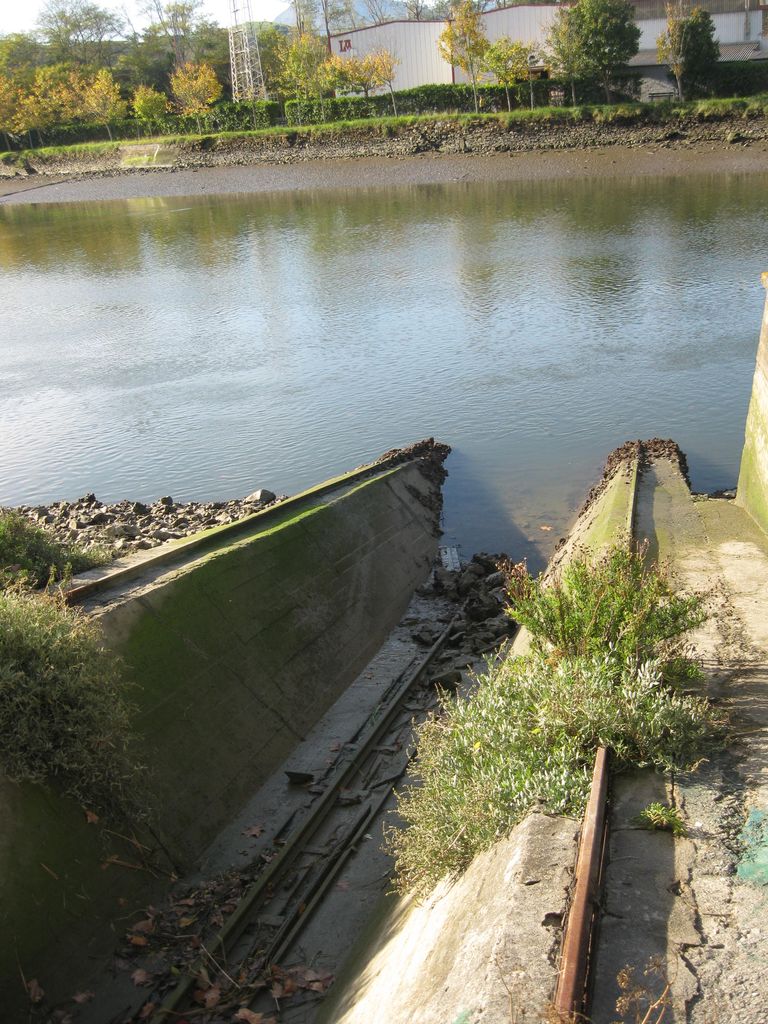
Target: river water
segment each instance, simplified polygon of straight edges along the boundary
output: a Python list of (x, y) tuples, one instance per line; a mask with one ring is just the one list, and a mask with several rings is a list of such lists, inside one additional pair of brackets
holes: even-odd
[(680, 178), (445, 184), (368, 190), (0, 207), (0, 504), (41, 503), (94, 490), (103, 500), (171, 495), (178, 500), (241, 496), (261, 486), (288, 494), (411, 440), (432, 434), (453, 446), (446, 492), (445, 535), (465, 551), (506, 549), (538, 566), (566, 528), (611, 448), (632, 437), (673, 436), (687, 453), (696, 490), (735, 485), (764, 295), (758, 276), (768, 265), (768, 233), (764, 231), (768, 174)]

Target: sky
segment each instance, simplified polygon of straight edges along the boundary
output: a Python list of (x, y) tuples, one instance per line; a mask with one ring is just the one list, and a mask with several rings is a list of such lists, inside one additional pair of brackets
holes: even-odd
[[(12, 0), (0, 0), (0, 35), (16, 32), (26, 32), (34, 29), (40, 12), (45, 5), (46, 0), (25, 0), (24, 4)], [(139, 13), (141, 3), (134, 0), (95, 0), (99, 6), (113, 10), (119, 14), (127, 13), (132, 23), (138, 27), (147, 22)], [(250, 0), (252, 14), (255, 20), (271, 20), (288, 6), (289, 0)], [(202, 10), (205, 15), (225, 27), (230, 23), (230, 0), (204, 0)]]

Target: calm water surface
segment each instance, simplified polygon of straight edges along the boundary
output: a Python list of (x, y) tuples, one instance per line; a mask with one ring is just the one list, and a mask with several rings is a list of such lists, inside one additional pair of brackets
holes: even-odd
[(765, 219), (768, 175), (633, 180), (419, 186), (373, 191), (133, 200), (105, 203), (0, 207), (0, 504), (41, 503), (94, 490), (102, 499), (219, 498), (246, 494), (262, 485), (287, 494), (412, 439), (432, 434), (454, 446), (446, 495), (446, 532), (467, 553), (482, 548), (528, 555), (536, 566), (563, 532), (610, 449), (630, 437), (673, 436), (689, 455), (694, 488), (711, 489), (735, 484), (764, 294), (758, 276), (768, 265)]

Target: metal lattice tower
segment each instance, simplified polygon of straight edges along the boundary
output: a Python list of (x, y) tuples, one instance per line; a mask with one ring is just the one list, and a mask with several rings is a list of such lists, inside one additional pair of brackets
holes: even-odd
[(267, 99), (264, 83), (258, 42), (254, 29), (249, 0), (230, 0), (231, 25), (229, 29), (229, 38), (232, 90), (233, 99), (237, 101)]

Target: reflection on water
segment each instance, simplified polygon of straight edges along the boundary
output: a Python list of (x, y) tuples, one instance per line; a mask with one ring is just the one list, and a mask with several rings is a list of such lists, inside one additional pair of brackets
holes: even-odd
[(0, 503), (41, 502), (93, 490), (104, 499), (172, 494), (178, 499), (242, 495), (262, 486), (289, 493), (391, 447), (431, 433), (454, 446), (446, 495), (446, 532), (467, 550), (506, 548), (538, 564), (564, 529), (609, 450), (631, 436), (673, 435), (688, 453), (695, 488), (714, 488), (735, 482), (763, 298), (758, 276), (768, 263), (768, 242), (761, 226), (768, 175), (629, 180), (417, 186), (373, 191), (159, 199), (0, 208), (0, 298), (3, 320), (0, 353)]

